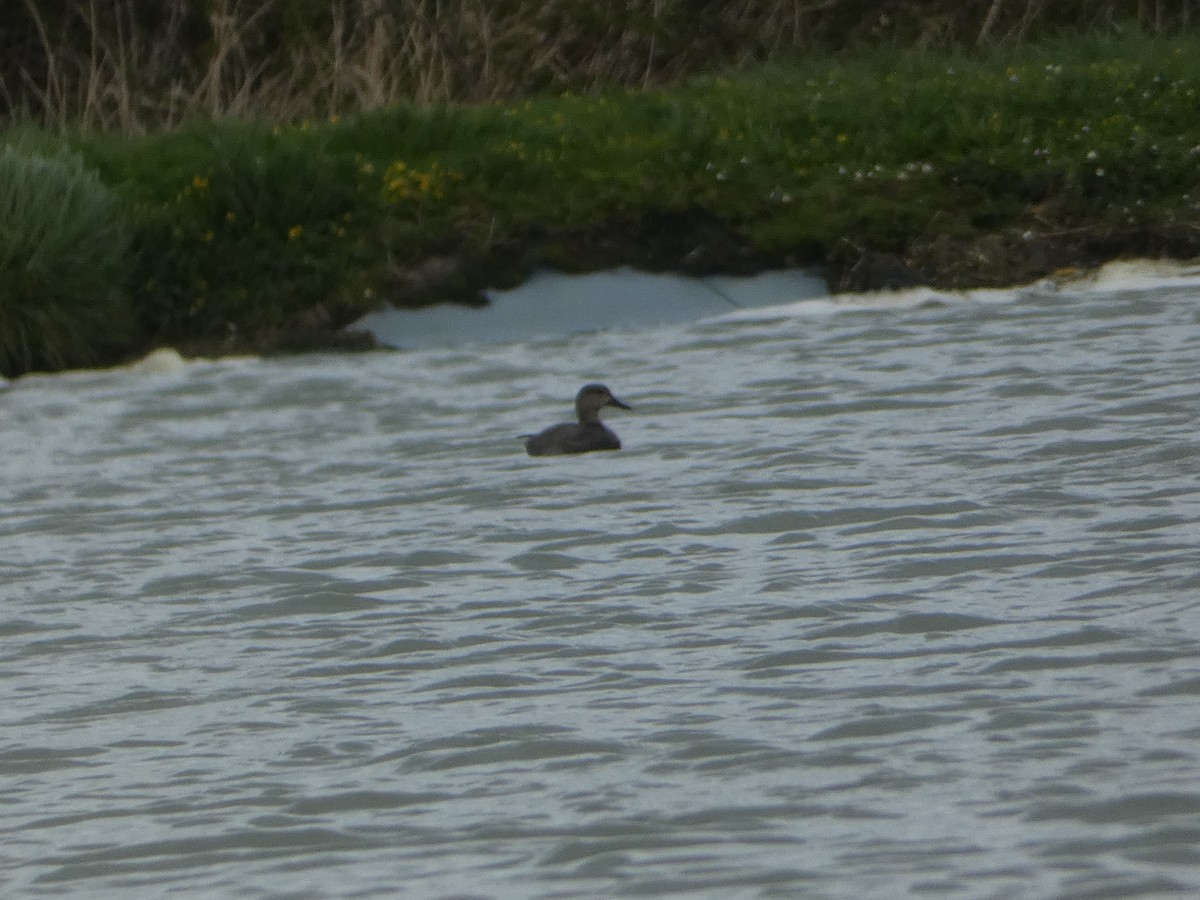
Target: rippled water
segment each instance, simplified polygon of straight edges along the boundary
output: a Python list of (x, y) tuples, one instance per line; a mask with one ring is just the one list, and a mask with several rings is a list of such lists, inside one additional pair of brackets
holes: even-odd
[[(975, 295), (930, 305), (917, 293), (847, 305), (810, 302), (693, 325), (453, 350), (194, 364), (171, 374), (92, 373), (22, 380), (1, 396), (0, 643), (0, 892), (6, 896), (427, 897), (900, 897), (1184, 896), (1200, 890), (1200, 282), (1186, 278)], [(562, 418), (579, 383), (601, 377), (636, 408), (610, 416), (625, 452), (529, 460), (514, 436)]]

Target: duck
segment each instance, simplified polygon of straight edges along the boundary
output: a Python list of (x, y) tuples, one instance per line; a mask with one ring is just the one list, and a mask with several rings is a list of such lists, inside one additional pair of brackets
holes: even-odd
[(573, 454), (605, 450), (620, 450), (622, 445), (617, 435), (600, 421), (599, 412), (605, 405), (631, 411), (631, 406), (614, 396), (607, 386), (597, 383), (591, 383), (582, 387), (576, 395), (575, 406), (578, 423), (564, 423), (555, 425), (526, 438), (525, 447), (530, 456), (540, 456)]

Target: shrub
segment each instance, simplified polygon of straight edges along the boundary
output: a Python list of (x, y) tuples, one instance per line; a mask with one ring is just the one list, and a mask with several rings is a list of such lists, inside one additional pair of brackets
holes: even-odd
[(26, 135), (0, 147), (0, 371), (9, 376), (37, 369), (59, 369), (107, 360), (129, 346), (132, 319), (128, 298), (121, 288), (126, 269), (128, 241), (119, 200), (76, 155)]

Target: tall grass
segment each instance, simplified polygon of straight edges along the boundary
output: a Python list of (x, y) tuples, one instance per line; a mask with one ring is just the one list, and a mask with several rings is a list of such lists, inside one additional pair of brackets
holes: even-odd
[(697, 74), (849, 48), (909, 47), (922, 50), (1006, 46), (1065, 33), (1110, 33), (1129, 26), (1161, 37), (1196, 25), (1195, 0), (909, 0), (883, 4), (851, 0), (640, 0), (598, 5), (589, 0), (10, 0), (0, 7), (0, 31), (7, 34), (0, 66), (0, 116), (60, 129), (70, 126), (137, 132), (169, 127), (194, 118), (239, 117), (283, 122), (326, 119), (403, 103), (510, 100), (548, 91), (598, 92), (611, 87), (670, 86)]
[(39, 368), (56, 369), (96, 362), (128, 344), (133, 316), (122, 284), (128, 270), (128, 243), (123, 204), (76, 155), (48, 147), (45, 142), (29, 135), (0, 146), (0, 372), (11, 375)]

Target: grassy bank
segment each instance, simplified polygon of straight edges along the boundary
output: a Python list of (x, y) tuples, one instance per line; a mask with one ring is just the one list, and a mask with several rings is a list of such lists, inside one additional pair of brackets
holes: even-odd
[[(0, 268), (23, 275), (0, 283), (0, 366), (6, 373), (107, 361), (165, 342), (207, 352), (294, 347), (318, 342), (382, 299), (406, 303), (472, 298), (483, 285), (513, 283), (535, 264), (580, 269), (622, 263), (686, 271), (745, 271), (769, 265), (825, 264), (843, 287), (883, 285), (919, 278), (950, 286), (1021, 281), (1061, 267), (1132, 253), (1200, 253), (1200, 37), (1156, 39), (1135, 32), (1124, 37), (1037, 43), (1016, 51), (981, 54), (880, 51), (850, 59), (812, 58), (723, 77), (700, 78), (672, 90), (549, 96), (520, 102), (387, 108), (339, 120), (289, 124), (220, 121), (147, 136), (7, 134), (12, 165), (23, 174), (0, 185), (13, 227), (0, 236)], [(42, 178), (89, 185), (92, 215), (106, 216), (115, 239), (90, 248), (54, 233), (80, 220), (80, 210), (27, 199)], [(59, 284), (68, 262), (87, 277)], [(12, 235), (46, 235), (43, 246)]]

